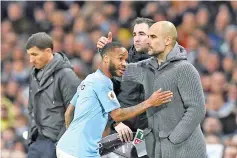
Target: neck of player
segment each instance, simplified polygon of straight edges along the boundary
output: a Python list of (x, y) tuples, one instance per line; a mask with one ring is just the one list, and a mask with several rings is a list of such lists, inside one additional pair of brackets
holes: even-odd
[(111, 79), (112, 78), (112, 74), (110, 73), (108, 68), (105, 64), (101, 64), (99, 68), (104, 74), (105, 75)]

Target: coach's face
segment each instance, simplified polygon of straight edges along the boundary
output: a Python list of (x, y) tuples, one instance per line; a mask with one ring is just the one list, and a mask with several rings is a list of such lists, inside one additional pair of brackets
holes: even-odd
[(49, 62), (53, 55), (52, 54), (52, 50), (49, 48), (44, 49), (42, 50), (34, 46), (34, 47), (31, 48), (27, 50), (27, 54), (29, 55), (30, 63), (37, 69), (41, 69)]
[(110, 58), (109, 63), (109, 70), (112, 76), (114, 76), (121, 77), (125, 71), (126, 69), (126, 61), (128, 57), (128, 51), (124, 48), (115, 48), (113, 52), (110, 53), (109, 60)]
[(147, 52), (148, 50), (148, 46), (147, 41), (148, 37), (147, 33), (148, 35), (148, 31), (149, 27), (148, 24), (144, 23), (140, 23), (142, 24), (136, 24), (134, 27), (133, 34), (133, 38), (134, 46), (137, 52)]
[(161, 31), (163, 31), (161, 27), (156, 25), (157, 26), (153, 25), (152, 25), (149, 30), (148, 33), (148, 44), (149, 46), (148, 50), (148, 54), (152, 56), (155, 56), (159, 55), (159, 54), (164, 52), (166, 47), (168, 43), (167, 44), (167, 40), (163, 32)]

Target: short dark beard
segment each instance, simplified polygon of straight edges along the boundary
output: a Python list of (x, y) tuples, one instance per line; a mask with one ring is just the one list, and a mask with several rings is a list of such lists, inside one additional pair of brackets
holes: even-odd
[(116, 72), (116, 68), (114, 64), (112, 63), (110, 63), (109, 66), (109, 72), (110, 72), (112, 76), (117, 76)]

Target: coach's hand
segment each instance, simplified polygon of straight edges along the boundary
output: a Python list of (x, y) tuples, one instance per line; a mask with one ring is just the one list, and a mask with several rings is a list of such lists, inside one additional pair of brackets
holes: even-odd
[(133, 138), (133, 133), (131, 129), (127, 126), (121, 122), (113, 128), (115, 128), (115, 129), (118, 133), (121, 141), (130, 142)]
[(100, 38), (97, 43), (97, 48), (98, 48), (102, 49), (106, 44), (112, 42), (112, 32), (109, 32), (108, 35), (108, 37), (103, 37), (105, 36), (100, 37)]
[(161, 106), (159, 105), (164, 104), (170, 102), (172, 97), (173, 97), (173, 93), (170, 91), (161, 91), (161, 89), (158, 90), (152, 94), (148, 100), (147, 100), (149, 104), (149, 105), (154, 106)]

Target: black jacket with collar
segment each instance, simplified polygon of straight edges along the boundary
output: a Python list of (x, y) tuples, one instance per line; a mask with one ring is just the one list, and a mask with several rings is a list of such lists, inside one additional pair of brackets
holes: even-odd
[(80, 82), (79, 78), (77, 76), (74, 72), (66, 56), (62, 53), (55, 53), (53, 58), (51, 62), (45, 66), (41, 79), (39, 81), (36, 77), (37, 69), (33, 68), (30, 81), (29, 92), (29, 102), (28, 108), (30, 120), (30, 124), (28, 138), (30, 143), (35, 140), (38, 134), (42, 135), (47, 138), (55, 142), (58, 141), (66, 129), (64, 123), (64, 114), (66, 109), (75, 93)]
[[(121, 79), (115, 78), (113, 79), (112, 79), (114, 86), (114, 90), (120, 103), (122, 108), (124, 108), (136, 105), (144, 101), (144, 89), (142, 85), (138, 83), (130, 81), (125, 81), (121, 82)], [(136, 132), (136, 131), (138, 128), (143, 129), (147, 127), (147, 120), (146, 113), (144, 113), (140, 115), (131, 119), (122, 122), (125, 124), (130, 127), (132, 131)], [(136, 52), (135, 48), (136, 47), (132, 46), (129, 51), (128, 56), (128, 63), (133, 63), (141, 61), (149, 58), (150, 57), (148, 54), (144, 53), (140, 53)]]

